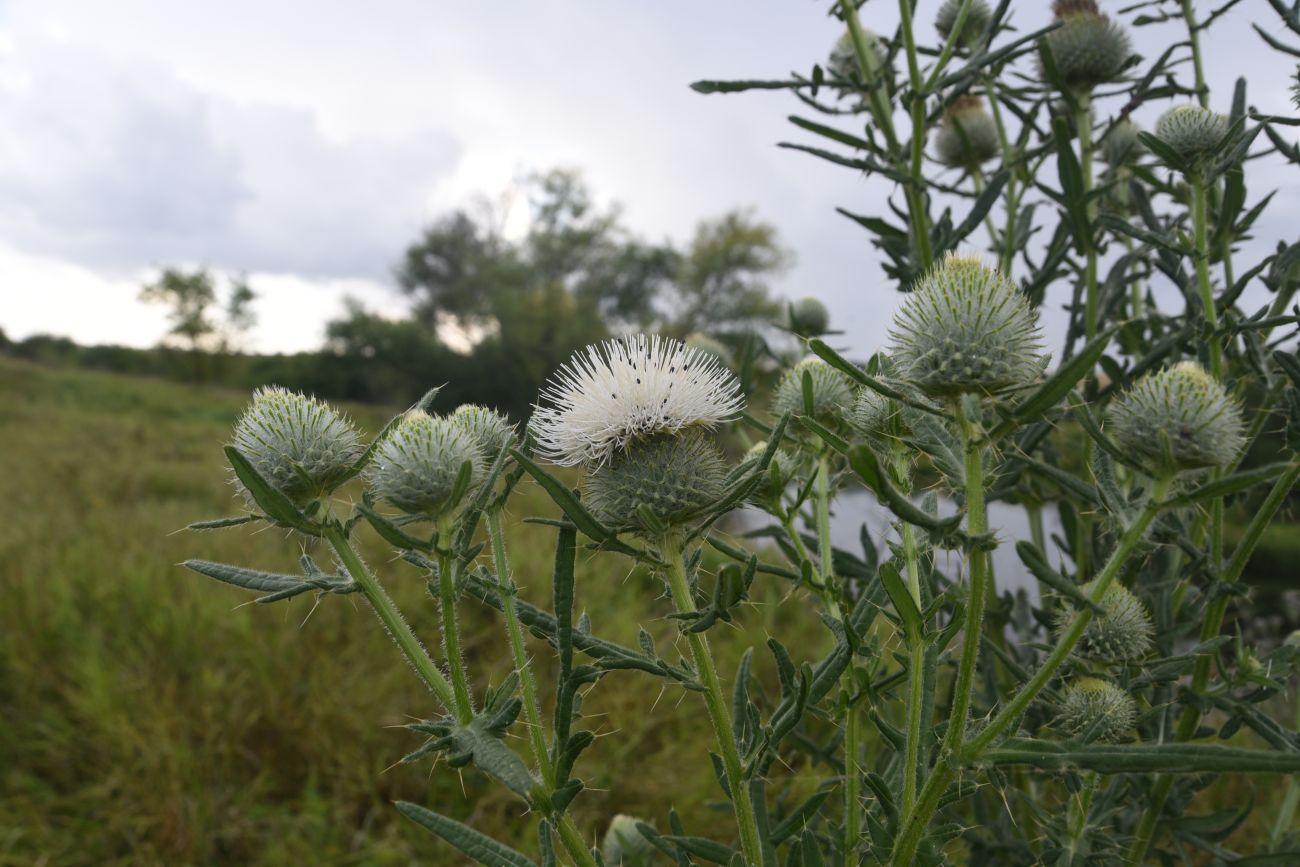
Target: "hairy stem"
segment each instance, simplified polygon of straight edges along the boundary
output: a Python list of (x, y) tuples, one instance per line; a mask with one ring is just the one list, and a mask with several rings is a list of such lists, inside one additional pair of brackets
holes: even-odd
[[(925, 644), (923, 635), (909, 636), (908, 646), (909, 662), (909, 681), (906, 717), (906, 735), (903, 780), (903, 813), (911, 809), (915, 802), (920, 770), (920, 747), (924, 709)], [(914, 527), (906, 522), (900, 522), (900, 530), (908, 590), (918, 610), (924, 610), (919, 571), (919, 556)], [(911, 492), (911, 481), (907, 453), (901, 441), (893, 440), (893, 449), (895, 481), (906, 494)]]
[(556, 827), (563, 846), (575, 863), (581, 867), (597, 867), (597, 862), (591, 853), (591, 849), (586, 842), (570, 816), (561, 813), (557, 820)]
[(341, 528), (332, 527), (326, 531), (326, 538), (350, 576), (357, 585), (409, 663), (448, 712), (455, 713), (457, 708), (452, 686), (411, 629), (391, 598), (358, 557)]
[[(707, 639), (704, 633), (689, 633), (684, 634), (690, 646), (695, 666), (703, 687), (706, 706), (723, 762), (739, 832), (742, 851), (747, 866), (762, 864), (760, 838), (756, 817), (748, 785), (744, 780), (739, 751), (723, 692)], [(660, 553), (666, 564), (671, 595), (678, 614), (694, 613), (696, 609), (686, 572), (681, 539), (676, 534), (668, 534), (660, 539)]]
[(444, 527), (439, 530), (438, 575), (439, 599), (442, 621), (442, 635), (445, 655), (450, 672), (456, 701), (456, 715), (463, 724), (473, 719), (474, 709), (468, 686), (468, 680), (463, 658), (461, 654), (456, 603), (455, 577), (456, 561), (444, 544), (449, 534)]
[(920, 71), (918, 53), (912, 26), (913, 9), (911, 0), (899, 0), (901, 28), (907, 57), (910, 87), (911, 147), (911, 156), (909, 168), (910, 182), (907, 188), (907, 196), (918, 257), (920, 270), (928, 270), (933, 263), (928, 216), (925, 205), (923, 166), (925, 135), (925, 100), (923, 83)]

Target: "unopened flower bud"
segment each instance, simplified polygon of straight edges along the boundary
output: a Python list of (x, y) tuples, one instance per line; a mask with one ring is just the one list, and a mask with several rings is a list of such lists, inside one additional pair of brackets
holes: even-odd
[[(861, 70), (851, 33), (847, 28), (832, 49), (827, 65), (832, 74), (838, 78), (860, 83), (862, 79)], [(878, 76), (888, 60), (886, 49), (879, 36), (863, 27), (863, 35), (866, 43), (872, 69)]]
[(934, 396), (953, 396), (964, 393), (992, 395), (1029, 385), (1042, 374), (1048, 359), (1041, 353), (1041, 334), (1035, 313), (1024, 296), (1008, 277), (982, 263), (978, 258), (952, 254), (919, 280), (896, 314), (891, 332), (891, 354), (900, 377)]
[(1144, 152), (1145, 148), (1138, 137), (1139, 127), (1126, 117), (1112, 125), (1103, 138), (1101, 144), (1103, 157), (1110, 167), (1117, 167), (1133, 161)]
[[(655, 531), (654, 521), (666, 527), (684, 526), (700, 516), (721, 499), (725, 490), (728, 467), (718, 447), (698, 428), (679, 434), (664, 434), (633, 442), (613, 456), (607, 463), (592, 470), (586, 480), (586, 502), (594, 516), (615, 531)], [(644, 505), (655, 519), (648, 524), (640, 511)]]
[(788, 413), (796, 417), (807, 416), (803, 388), (803, 375), (807, 374), (811, 382), (812, 417), (821, 423), (835, 423), (845, 418), (851, 409), (854, 399), (854, 382), (847, 376), (818, 357), (808, 356), (784, 374), (778, 384), (773, 397), (772, 410), (776, 416)]
[[(1052, 11), (1061, 25), (1043, 38), (1044, 51), (1049, 51), (1059, 79), (1068, 89), (1087, 92), (1097, 86), (1117, 79), (1132, 53), (1131, 41), (1125, 29), (1102, 14), (1096, 0), (1055, 0)], [(1040, 53), (1040, 69), (1044, 66)]]
[(712, 357), (721, 367), (731, 367), (733, 362), (731, 350), (723, 343), (710, 335), (699, 332), (694, 332), (686, 337), (684, 342), (687, 347), (705, 356)]
[(998, 132), (994, 119), (984, 107), (982, 99), (972, 94), (956, 98), (945, 110), (943, 119), (935, 138), (936, 156), (941, 163), (951, 168), (961, 168), (971, 172), (977, 171), (982, 164), (996, 157), (1000, 151)]
[(854, 428), (865, 436), (875, 439), (895, 436), (901, 407), (897, 401), (882, 394), (869, 387), (860, 389), (855, 400), (850, 420)]
[(481, 458), (485, 466), (495, 461), (502, 448), (514, 446), (517, 442), (515, 427), (506, 416), (492, 409), (477, 404), (463, 404), (454, 411), (449, 418), (452, 423), (461, 427), (471, 438), (479, 449)]
[(1087, 736), (1096, 741), (1111, 742), (1123, 740), (1133, 728), (1137, 717), (1137, 705), (1133, 698), (1122, 688), (1099, 678), (1085, 677), (1067, 686), (1061, 696), (1057, 725), (1063, 730), (1074, 736)]
[(829, 311), (821, 301), (813, 297), (804, 297), (788, 304), (788, 327), (794, 333), (803, 337), (816, 337), (826, 333), (829, 326)]
[(327, 494), (349, 477), (351, 469), (364, 451), (360, 436), (350, 421), (324, 402), (272, 385), (256, 391), (250, 404), (235, 425), (232, 444), (256, 469), (267, 482), (297, 504), (302, 504)]
[[(781, 492), (774, 489), (772, 484), (773, 470), (784, 482), (788, 480), (796, 469), (797, 459), (786, 450), (778, 448), (777, 452), (772, 456), (767, 469), (763, 474), (751, 495), (751, 500), (762, 504)], [(752, 470), (767, 450), (768, 441), (759, 441), (747, 452), (741, 466)]]
[(468, 462), (471, 468), (470, 485), (481, 480), (483, 469), (480, 447), (464, 427), (447, 418), (433, 416), (421, 410), (411, 410), (403, 416), (378, 446), (369, 474), (370, 488), (373, 495), (409, 513), (436, 516), (457, 505), (451, 499), (463, 467)]
[[(991, 19), (991, 10), (986, 0), (972, 0), (958, 42), (972, 47), (983, 34)], [(963, 0), (945, 0), (936, 14), (935, 27), (941, 37), (947, 41), (955, 25)]]
[(1221, 384), (1196, 363), (1188, 361), (1143, 377), (1112, 405), (1109, 415), (1110, 430), (1117, 444), (1139, 466), (1153, 475), (1203, 468), (1228, 466), (1244, 447), (1243, 422), (1238, 404), (1227, 393)]
[[(1084, 658), (1116, 663), (1131, 662), (1144, 658), (1151, 649), (1154, 628), (1145, 604), (1123, 585), (1113, 582), (1107, 589), (1098, 605), (1104, 613), (1094, 615), (1087, 625), (1075, 651)], [(1071, 612), (1065, 610), (1059, 618), (1059, 625), (1063, 630), (1071, 619)], [(1096, 583), (1090, 581), (1080, 586), (1080, 591), (1089, 597)]]
[(611, 821), (604, 838), (602, 846), (602, 856), (607, 867), (649, 867), (656, 851), (653, 846), (640, 832), (636, 827), (641, 820), (625, 814), (618, 814)]
[(1221, 143), (1228, 133), (1230, 124), (1227, 116), (1196, 105), (1180, 105), (1168, 110), (1158, 119), (1155, 129), (1155, 135), (1186, 160), (1195, 163), (1204, 159)]

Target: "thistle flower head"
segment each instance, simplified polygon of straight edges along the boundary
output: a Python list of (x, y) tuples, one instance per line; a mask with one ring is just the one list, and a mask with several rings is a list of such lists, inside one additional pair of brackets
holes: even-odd
[(1116, 167), (1133, 161), (1143, 153), (1145, 148), (1138, 137), (1139, 127), (1127, 118), (1122, 118), (1111, 126), (1103, 138), (1101, 144), (1103, 157), (1109, 166)]
[(1049, 51), (1059, 80), (1070, 90), (1088, 91), (1097, 86), (1117, 79), (1132, 53), (1131, 42), (1126, 30), (1103, 14), (1095, 0), (1058, 0), (1053, 5), (1054, 17), (1062, 24), (1043, 38), (1039, 59), (1040, 73), (1045, 77), (1044, 55)]
[(537, 407), (530, 425), (541, 454), (558, 465), (602, 466), (636, 440), (701, 427), (710, 428), (737, 415), (744, 406), (737, 379), (712, 356), (674, 340), (636, 334), (594, 345), (574, 355), (552, 378), (540, 396), (547, 405)]
[(464, 464), (470, 463), (471, 485), (482, 479), (483, 467), (480, 446), (466, 428), (448, 418), (433, 416), (421, 410), (411, 410), (404, 414), (377, 447), (368, 474), (372, 494), (409, 513), (436, 516), (457, 505), (451, 499)]
[(653, 862), (655, 850), (653, 846), (637, 829), (637, 825), (641, 820), (625, 814), (617, 814), (611, 821), (602, 843), (602, 854), (604, 863), (610, 867), (647, 867)]
[(787, 413), (797, 417), (807, 415), (803, 391), (803, 378), (806, 373), (810, 379), (812, 388), (812, 417), (823, 422), (833, 422), (845, 417), (852, 407), (854, 396), (854, 383), (848, 376), (816, 356), (807, 356), (784, 374), (777, 386), (773, 396), (772, 411), (777, 416)]
[(1229, 465), (1244, 447), (1243, 422), (1239, 406), (1220, 384), (1196, 362), (1186, 361), (1164, 370), (1142, 377), (1112, 405), (1109, 415), (1110, 429), (1115, 441), (1140, 467), (1154, 475)]
[[(850, 29), (846, 29), (837, 41), (829, 56), (827, 67), (836, 77), (851, 81), (861, 81), (862, 75)], [(886, 50), (879, 36), (863, 27), (863, 33), (874, 70), (883, 70), (888, 59)]]
[(788, 304), (788, 327), (794, 333), (803, 337), (815, 337), (825, 334), (829, 326), (829, 311), (821, 301), (813, 297), (804, 297)]
[(352, 467), (364, 451), (360, 435), (350, 421), (322, 401), (275, 386), (257, 389), (248, 407), (236, 422), (232, 439), (233, 447), (250, 461), (265, 480), (296, 503), (301, 504), (327, 494), (348, 477)]
[(1230, 125), (1227, 116), (1196, 105), (1181, 105), (1169, 109), (1158, 119), (1154, 134), (1185, 159), (1194, 163), (1207, 157), (1220, 143), (1228, 133)]
[(900, 411), (899, 402), (865, 386), (857, 394), (850, 418), (851, 423), (856, 430), (870, 438), (881, 438), (893, 436)]
[[(722, 498), (726, 488), (728, 467), (718, 447), (700, 429), (690, 429), (680, 434), (667, 433), (640, 439), (630, 448), (616, 452), (610, 461), (593, 469), (586, 478), (586, 502), (595, 518), (615, 531), (654, 532), (657, 524), (669, 527), (684, 525), (699, 517)], [(648, 522), (641, 512), (643, 506), (654, 519)]]
[[(1107, 589), (1099, 604), (1104, 613), (1095, 615), (1089, 622), (1076, 648), (1076, 653), (1083, 657), (1113, 663), (1133, 662), (1144, 658), (1152, 647), (1153, 624), (1145, 605), (1123, 585), (1112, 583)], [(1062, 611), (1058, 621), (1061, 630), (1066, 628), (1072, 617), (1070, 612)], [(1079, 587), (1082, 593), (1089, 596), (1096, 582), (1089, 582)]]
[[(772, 480), (772, 468), (776, 469), (776, 474), (783, 480), (788, 480), (796, 468), (797, 458), (785, 450), (778, 447), (777, 452), (772, 456), (768, 470), (759, 481), (751, 495), (751, 499), (760, 504), (768, 500), (781, 492), (773, 489)], [(742, 468), (752, 469), (765, 453), (768, 446), (768, 441), (759, 441), (747, 452), (742, 463)]]
[[(991, 19), (991, 10), (986, 0), (972, 0), (958, 41), (968, 46), (975, 44), (983, 34)], [(963, 0), (944, 0), (935, 16), (935, 29), (944, 40), (948, 39), (955, 25)]]
[(1084, 677), (1067, 686), (1061, 696), (1056, 723), (1063, 730), (1074, 736), (1087, 736), (1097, 741), (1110, 742), (1122, 740), (1133, 729), (1137, 716), (1137, 705), (1129, 693), (1112, 683), (1098, 678)]
[(485, 466), (495, 461), (502, 448), (515, 445), (517, 441), (515, 428), (506, 416), (492, 409), (477, 404), (465, 404), (458, 407), (449, 417), (452, 423), (459, 426), (468, 434), (479, 449), (481, 459)]
[(981, 165), (997, 156), (1000, 151), (1000, 145), (997, 128), (993, 118), (985, 109), (981, 97), (973, 95), (957, 97), (945, 110), (943, 119), (935, 138), (936, 155), (939, 161), (950, 168), (961, 168), (971, 171), (977, 170)]
[(1041, 353), (1041, 334), (1035, 313), (1010, 279), (973, 257), (952, 254), (917, 282), (916, 288), (906, 298), (892, 323), (890, 352), (900, 377), (932, 395), (949, 396), (970, 392), (991, 395), (1030, 384), (1042, 373), (1048, 359)]
[(730, 368), (733, 362), (731, 350), (719, 340), (707, 334), (695, 332), (686, 337), (684, 342), (687, 347), (707, 356), (712, 356), (721, 366)]

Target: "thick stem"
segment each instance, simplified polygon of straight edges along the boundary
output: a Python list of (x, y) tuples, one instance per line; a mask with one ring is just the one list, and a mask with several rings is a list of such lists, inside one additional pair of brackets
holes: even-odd
[(1088, 856), (1085, 843), (1092, 800), (1100, 782), (1100, 775), (1094, 772), (1081, 772), (1082, 787), (1076, 798), (1071, 798), (1067, 823), (1068, 838), (1063, 846), (1066, 855), (1060, 863), (1075, 864), (1077, 858), (1081, 864)]
[[(1216, 331), (1220, 325), (1209, 274), (1207, 189), (1204, 179), (1197, 173), (1189, 178), (1193, 197), (1194, 261), (1198, 291), (1203, 313), (1209, 326)], [(1210, 371), (1216, 379), (1222, 379), (1222, 347), (1217, 337), (1209, 341)]]
[(511, 577), (498, 508), (487, 509), (486, 520), (495, 571), (503, 594), (503, 606), (514, 665), (520, 679), (520, 693), (532, 751), (535, 762), (549, 789), (556, 784), (544, 735), (535, 683), (525, 645), (523, 632), (515, 606), (516, 585)]
[(910, 85), (911, 155), (909, 170), (910, 181), (906, 190), (920, 270), (928, 270), (933, 262), (928, 215), (925, 208), (923, 165), (925, 134), (925, 100), (923, 84), (919, 66), (919, 58), (912, 26), (913, 9), (911, 0), (899, 0), (901, 27), (907, 59)]
[[(1092, 224), (1096, 217), (1096, 202), (1090, 200), (1085, 204), (1089, 236), (1080, 240), (1084, 246), (1086, 255), (1085, 278), (1085, 338), (1090, 341), (1096, 336), (1098, 329), (1098, 287), (1097, 283), (1098, 255), (1092, 236)], [(1093, 188), (1093, 161), (1091, 103), (1091, 95), (1087, 92), (1076, 94), (1075, 128), (1079, 141), (1079, 158), (1084, 196), (1090, 196)]]
[[(925, 646), (923, 635), (909, 636), (908, 646), (909, 660), (909, 685), (906, 718), (907, 723), (904, 765), (903, 812), (909, 811), (915, 803), (920, 771), (920, 747), (924, 709)], [(900, 522), (900, 530), (908, 590), (918, 610), (924, 610), (919, 571), (919, 556), (914, 527), (906, 522)], [(911, 492), (910, 467), (906, 449), (900, 440), (893, 440), (893, 449), (895, 482), (906, 494)]]
[(461, 652), (456, 605), (455, 574), (455, 558), (442, 547), (446, 533), (439, 532), (438, 575), (439, 597), (441, 611), (444, 652), (451, 675), (456, 704), (456, 716), (463, 725), (473, 720), (474, 709), (468, 686), (468, 680), (464, 662)]
[[(970, 578), (962, 652), (955, 681), (951, 712), (940, 753), (955, 753), (964, 740), (979, 653), (984, 612), (988, 597), (988, 552), (977, 546), (971, 549), (967, 556)], [(983, 467), (985, 443), (975, 424), (967, 419), (959, 402), (956, 413), (964, 444), (965, 466), (965, 493), (968, 535), (975, 540), (988, 532), (984, 488)]]
[(570, 856), (579, 867), (597, 867), (597, 863), (584, 839), (571, 818), (566, 814), (562, 814), (557, 820), (556, 825), (562, 844)]
[[(707, 639), (703, 633), (685, 633), (704, 692), (705, 703), (725, 769), (740, 837), (742, 851), (746, 864), (756, 867), (762, 863), (759, 831), (748, 785), (744, 779), (739, 751), (723, 692)], [(680, 536), (669, 534), (660, 539), (660, 553), (666, 564), (670, 590), (677, 613), (686, 614), (697, 611), (686, 572)]]
[(337, 527), (326, 530), (326, 537), (353, 581), (357, 584), (388, 632), (413, 668), (448, 712), (454, 712), (456, 707), (452, 686), (407, 623), (391, 598), (358, 557), (343, 531)]

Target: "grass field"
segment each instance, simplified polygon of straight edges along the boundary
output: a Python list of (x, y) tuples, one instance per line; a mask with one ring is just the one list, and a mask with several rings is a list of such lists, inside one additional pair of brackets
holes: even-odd
[[(297, 546), (273, 531), (174, 532), (192, 520), (236, 512), (220, 449), (244, 395), (0, 361), (0, 438), (5, 470), (0, 476), (0, 785), (0, 864), (341, 864), (454, 863), (457, 857), (396, 814), (389, 802), (400, 796), (457, 816), (531, 851), (535, 825), (514, 799), (473, 772), (421, 765), (389, 767), (421, 739), (396, 726), (437, 711), (357, 596), (243, 607), (247, 595), (191, 574), (175, 564), (192, 556), (273, 569), (293, 569)], [(576, 812), (592, 836), (618, 811), (698, 814), (714, 785), (706, 754), (682, 754), (685, 730), (706, 726), (702, 708), (642, 674), (619, 673), (596, 685), (585, 705), (606, 734), (586, 756), (581, 770), (591, 787)], [(578, 601), (604, 636), (634, 644), (639, 622), (665, 643), (672, 640), (657, 582), (613, 556), (582, 562)], [(366, 553), (428, 644), (437, 643), (436, 612), (419, 575), (362, 532)], [(553, 530), (517, 523), (509, 542), (518, 580), (538, 602), (548, 594)], [(466, 599), (464, 625), (471, 671), (498, 681), (508, 669), (505, 637), (498, 621)], [(768, 626), (790, 633), (790, 624), (765, 623), (760, 603), (745, 632), (730, 630), (731, 641), (760, 643)], [(553, 511), (538, 489), (525, 484), (512, 516)], [(357, 410), (358, 422), (373, 432), (384, 419), (374, 410)]]
[[(298, 545), (274, 531), (175, 532), (191, 521), (238, 512), (219, 450), (246, 396), (164, 383), (0, 361), (0, 864), (460, 864), (459, 856), (401, 818), (389, 804), (398, 797), (426, 804), (533, 852), (536, 823), (515, 798), (471, 770), (393, 765), (421, 739), (399, 726), (437, 710), (357, 595), (241, 608), (248, 595), (189, 573), (175, 564), (195, 556), (268, 569), (294, 569)], [(590, 788), (574, 808), (580, 827), (594, 838), (617, 811), (660, 817), (676, 806), (693, 832), (726, 838), (728, 823), (710, 812), (716, 789), (706, 750), (707, 722), (697, 699), (639, 673), (617, 672), (595, 685), (583, 707), (602, 735), (578, 768)], [(599, 634), (632, 645), (643, 623), (669, 659), (674, 634), (658, 582), (610, 554), (581, 560), (577, 598)], [(760, 645), (770, 630), (803, 660), (819, 657), (827, 643), (809, 605), (775, 605), (787, 590), (774, 581), (758, 581), (743, 628), (724, 626), (711, 633), (728, 682), (741, 646)], [(537, 488), (526, 482), (512, 503), (510, 547), (517, 578), (533, 602), (547, 599), (554, 530), (518, 520), (555, 511)], [(363, 550), (428, 644), (437, 644), (436, 610), (417, 573), (362, 531)], [(508, 672), (508, 651), (500, 621), (466, 599), (462, 626), (478, 691)], [(1255, 784), (1236, 781), (1214, 790), (1219, 803), (1243, 802)], [(383, 414), (361, 407), (355, 417), (370, 432), (382, 425)], [(550, 653), (536, 644), (542, 675), (549, 673)], [(1273, 779), (1253, 795), (1274, 802)], [(1257, 832), (1253, 818), (1240, 833)]]

